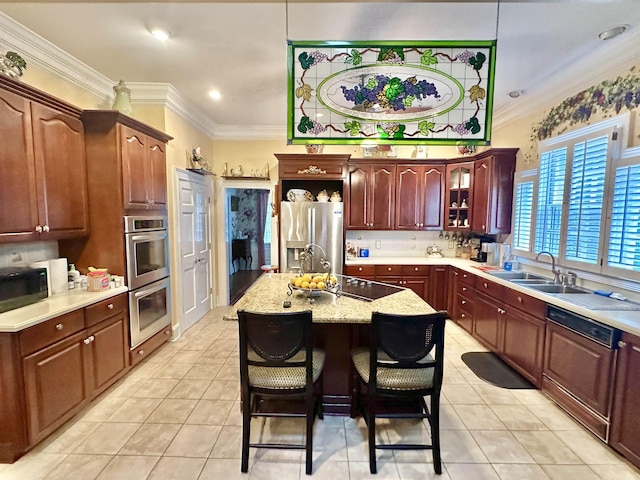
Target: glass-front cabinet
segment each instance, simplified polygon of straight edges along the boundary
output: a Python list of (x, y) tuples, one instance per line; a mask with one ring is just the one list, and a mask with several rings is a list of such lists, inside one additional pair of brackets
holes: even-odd
[(471, 210), (473, 203), (473, 184), (474, 162), (465, 162), (447, 165), (446, 196), (445, 211), (447, 212), (445, 230), (451, 230), (470, 231), (471, 225)]

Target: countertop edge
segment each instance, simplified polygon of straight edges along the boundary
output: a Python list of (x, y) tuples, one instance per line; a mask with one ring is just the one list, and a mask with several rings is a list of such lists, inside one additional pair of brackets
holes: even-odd
[(387, 265), (391, 264), (400, 265), (446, 265), (455, 267), (489, 280), (540, 300), (567, 310), (628, 333), (640, 336), (640, 311), (600, 310), (591, 310), (546, 293), (525, 287), (482, 271), (477, 267), (485, 265), (470, 260), (447, 257), (438, 258), (422, 257), (370, 257), (346, 260), (345, 265)]
[(124, 293), (128, 292), (128, 288), (124, 286), (97, 292), (93, 292), (73, 290), (63, 293), (55, 294), (48, 298), (36, 303), (0, 314), (0, 333), (16, 333), (28, 328), (69, 312), (88, 306)]

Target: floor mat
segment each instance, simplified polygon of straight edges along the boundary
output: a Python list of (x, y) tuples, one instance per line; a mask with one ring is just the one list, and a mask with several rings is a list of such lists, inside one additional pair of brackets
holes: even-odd
[(535, 389), (536, 387), (497, 357), (493, 352), (466, 352), (461, 357), (464, 362), (478, 377), (489, 383), (502, 388), (511, 389)]

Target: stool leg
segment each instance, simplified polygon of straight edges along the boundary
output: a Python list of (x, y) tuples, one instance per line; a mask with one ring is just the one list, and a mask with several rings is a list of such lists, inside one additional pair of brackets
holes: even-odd
[(305, 395), (306, 413), (306, 445), (305, 449), (306, 465), (306, 475), (312, 475), (313, 436), (313, 429), (314, 417), (315, 403), (313, 394), (313, 390)]
[(243, 417), (242, 434), (241, 468), (241, 472), (246, 473), (248, 472), (249, 453), (250, 427), (251, 417), (251, 407), (250, 394), (247, 397), (242, 399), (242, 415)]
[(434, 469), (436, 474), (440, 474), (442, 473), (440, 445), (439, 416), (440, 410), (439, 393), (431, 395), (431, 415), (430, 422), (431, 426), (432, 446)]
[(376, 451), (375, 422), (375, 399), (370, 396), (368, 398), (367, 418), (368, 418), (367, 424), (368, 432), (369, 453), (370, 467), (370, 474), (377, 474)]

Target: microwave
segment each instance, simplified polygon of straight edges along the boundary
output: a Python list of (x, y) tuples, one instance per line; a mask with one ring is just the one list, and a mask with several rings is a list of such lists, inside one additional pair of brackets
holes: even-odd
[(46, 268), (12, 267), (7, 268), (0, 268), (0, 313), (31, 304), (48, 297), (47, 276)]

